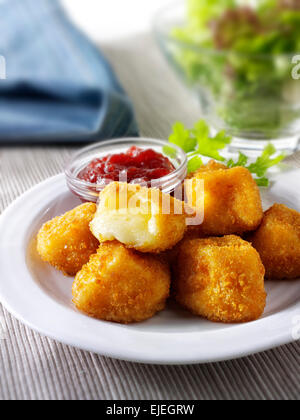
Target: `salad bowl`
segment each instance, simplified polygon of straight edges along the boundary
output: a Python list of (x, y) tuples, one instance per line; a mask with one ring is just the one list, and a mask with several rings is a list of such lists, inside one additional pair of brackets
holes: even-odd
[[(274, 31), (265, 33), (255, 32), (251, 40), (238, 31), (246, 31), (256, 17), (249, 7), (225, 10), (224, 4), (235, 4), (235, 1), (210, 2), (191, 0), (187, 2), (177, 2), (160, 11), (156, 17), (154, 27), (155, 35), (162, 50), (171, 66), (196, 95), (200, 102), (202, 115), (216, 131), (224, 130), (235, 139), (229, 147), (234, 150), (261, 151), (271, 139), (278, 150), (286, 150), (290, 152), (297, 150), (299, 144), (300, 124), (300, 77), (297, 73), (297, 53), (292, 49), (297, 48), (296, 20), (300, 24), (300, 9), (288, 11), (288, 15), (282, 12), (283, 18), (290, 19), (292, 31), (290, 38)], [(205, 14), (214, 14), (218, 17), (205, 20)], [(256, 13), (264, 16), (262, 8)], [(260, 3), (265, 3), (269, 0), (264, 0)], [(271, 3), (280, 2), (275, 0)]]

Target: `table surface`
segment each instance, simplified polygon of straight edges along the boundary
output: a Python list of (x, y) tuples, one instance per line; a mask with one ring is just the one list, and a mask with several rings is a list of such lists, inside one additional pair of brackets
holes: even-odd
[[(143, 365), (114, 360), (66, 346), (38, 334), (18, 322), (0, 304), (0, 320), (6, 330), (6, 340), (0, 340), (0, 399), (80, 399), (84, 400), (97, 399), (140, 399), (169, 400), (192, 399), (300, 399), (300, 346), (298, 342), (256, 355), (237, 360), (212, 364), (188, 366), (163, 366)], [(166, 138), (174, 121), (178, 120), (191, 124), (200, 118), (200, 112), (196, 102), (177, 80), (165, 63), (151, 38), (147, 34), (101, 46), (134, 103), (142, 136)], [(75, 149), (51, 147), (0, 148), (0, 213), (15, 199), (30, 187), (47, 178), (60, 172), (66, 159)], [(288, 159), (296, 166), (300, 168), (300, 153)]]

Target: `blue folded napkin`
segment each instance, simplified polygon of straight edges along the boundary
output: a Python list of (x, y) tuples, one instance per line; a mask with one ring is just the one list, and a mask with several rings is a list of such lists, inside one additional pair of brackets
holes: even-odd
[(119, 84), (112, 70), (97, 48), (69, 21), (58, 0), (2, 0), (0, 4), (1, 24), (0, 53), (6, 61), (6, 80), (0, 80), (0, 142), (81, 142), (137, 135), (138, 131), (131, 102)]

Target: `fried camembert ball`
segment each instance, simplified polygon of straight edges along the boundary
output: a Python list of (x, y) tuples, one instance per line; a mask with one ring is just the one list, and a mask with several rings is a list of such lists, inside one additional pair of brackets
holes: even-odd
[(242, 233), (255, 230), (261, 223), (263, 216), (262, 204), (259, 189), (250, 172), (245, 167), (237, 167), (229, 169), (225, 166), (214, 161), (210, 161), (207, 165), (202, 166), (199, 170), (191, 175), (185, 182), (185, 191), (188, 204), (199, 212), (203, 211), (204, 221), (199, 227), (199, 233), (209, 236), (221, 236), (229, 234), (242, 234)]
[(152, 317), (159, 311), (164, 309), (166, 300), (169, 295), (170, 283), (170, 272), (168, 266), (156, 256), (148, 254), (143, 254), (127, 248), (119, 242), (115, 241), (101, 244), (97, 254), (93, 255), (88, 262), (76, 276), (73, 286), (73, 300), (77, 308), (88, 315), (99, 319), (123, 323), (129, 323), (142, 321)]
[(44, 224), (40, 230), (37, 237), (37, 250), (42, 259), (61, 271), (66, 275), (73, 276), (89, 261), (90, 256), (96, 252), (99, 246), (99, 242), (92, 234), (90, 230), (89, 225), (96, 211), (96, 205), (93, 203), (86, 203)]
[(263, 313), (266, 302), (266, 293), (264, 287), (264, 277), (265, 271), (258, 253), (249, 243), (234, 235), (221, 238), (193, 239), (184, 241), (180, 248), (177, 259), (174, 283), (174, 294), (177, 301), (189, 310), (195, 314), (216, 322), (230, 323), (247, 322), (258, 319)]
[(90, 225), (91, 230), (97, 239), (101, 242), (117, 240), (130, 248), (134, 248), (140, 252), (151, 253), (158, 253), (171, 248), (175, 245), (183, 238), (186, 228), (186, 221), (185, 204), (178, 200), (176, 200), (168, 194), (163, 194), (159, 189), (150, 189), (136, 185), (114, 182), (106, 187), (101, 193), (98, 208), (94, 218)]
[(250, 239), (253, 245), (259, 253), (266, 270), (266, 277), (270, 279), (295, 279), (300, 277), (300, 213), (281, 204), (276, 204), (265, 213), (262, 224)]

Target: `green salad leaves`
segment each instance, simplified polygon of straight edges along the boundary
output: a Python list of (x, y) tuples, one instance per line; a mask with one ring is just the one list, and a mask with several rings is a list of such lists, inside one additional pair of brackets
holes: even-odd
[(166, 45), (169, 54), (189, 85), (193, 86), (204, 104), (203, 113), (221, 119), (230, 132), (239, 137), (258, 138), (276, 138), (283, 137), (297, 119), (300, 119), (299, 103), (300, 83), (292, 78), (292, 56), (300, 51), (300, 0), (260, 0), (256, 2), (236, 0), (187, 0), (187, 17), (184, 24), (173, 28), (170, 35), (175, 42), (172, 46)]
[(243, 53), (253, 53), (257, 54), (270, 53), (294, 53), (300, 50), (300, 0), (260, 0), (255, 3), (247, 0), (187, 0), (187, 22), (185, 26), (174, 29), (173, 35), (180, 40), (211, 48), (226, 49)]
[(253, 174), (256, 181), (259, 186), (267, 187), (270, 183), (266, 175), (268, 170), (272, 167), (277, 165), (285, 158), (284, 154), (277, 154), (274, 145), (268, 144), (260, 156), (253, 163), (249, 163), (249, 158), (244, 154), (240, 152), (237, 160), (232, 159), (227, 159), (221, 155), (221, 151), (225, 149), (230, 144), (232, 139), (227, 135), (225, 131), (221, 131), (214, 136), (211, 135), (209, 127), (204, 120), (199, 120), (192, 129), (188, 129), (180, 122), (175, 123), (173, 127), (173, 131), (169, 138), (169, 144), (164, 147), (164, 152), (173, 159), (175, 152), (171, 145), (174, 144), (186, 152), (188, 157), (188, 173), (196, 172), (203, 164), (202, 157), (208, 157), (214, 159), (223, 163), (230, 168), (241, 166), (246, 168)]

